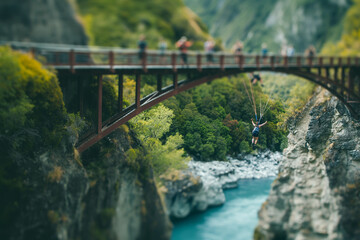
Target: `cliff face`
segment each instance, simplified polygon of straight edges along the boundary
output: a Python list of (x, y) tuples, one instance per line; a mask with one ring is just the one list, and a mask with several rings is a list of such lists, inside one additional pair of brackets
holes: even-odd
[(280, 164), (279, 175), (272, 185), (270, 195), (259, 212), (259, 223), (254, 235), (254, 239), (359, 239), (360, 235), (359, 225), (360, 201), (360, 123), (353, 120), (349, 115), (345, 107), (334, 97), (330, 97), (328, 93), (323, 90), (307, 106), (301, 117), (290, 126), (289, 145), (284, 152), (284, 161)]
[(0, 40), (9, 41), (23, 41), (34, 42), (57, 43), (69, 44), (86, 45), (88, 40), (83, 27), (77, 19), (75, 13), (68, 0), (63, 1), (51, 0), (16, 0), (12, 1), (0, 1)]
[(150, 167), (140, 159), (136, 159), (138, 166), (136, 170), (128, 160), (126, 153), (132, 147), (139, 147), (137, 140), (120, 129), (109, 136), (110, 142), (105, 140), (83, 154), (81, 161), (71, 153), (71, 144), (64, 144), (62, 149), (48, 151), (31, 159), (27, 159), (23, 162), (18, 162), (18, 167), (27, 172), (27, 178), (24, 185), (27, 190), (19, 201), (21, 209), (13, 229), (5, 230), (7, 239), (57, 239), (61, 240), (76, 239), (105, 239), (109, 240), (116, 239), (126, 240), (139, 239), (170, 239), (171, 225), (166, 215), (155, 185)]
[(337, 1), (331, 0), (312, 1), (288, 0), (266, 0), (261, 1), (245, 0), (240, 1), (232, 0), (201, 0), (197, 1), (185, 0), (185, 2), (191, 9), (197, 13), (209, 28), (211, 34), (216, 37), (221, 38), (227, 47), (231, 48), (232, 44), (237, 40), (243, 40), (245, 51), (259, 51), (262, 43), (267, 43), (268, 47), (270, 51), (279, 51), (282, 44), (286, 43), (294, 45), (295, 49), (301, 52), (311, 44), (319, 48), (326, 42), (340, 39), (342, 28), (342, 21), (346, 12), (350, 5), (350, 1), (346, 0)]

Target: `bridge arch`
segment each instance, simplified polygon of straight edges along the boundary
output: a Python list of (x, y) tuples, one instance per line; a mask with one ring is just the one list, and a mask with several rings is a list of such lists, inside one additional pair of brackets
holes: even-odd
[[(271, 56), (263, 57), (256, 55), (237, 55), (219, 52), (213, 55), (212, 62), (208, 62), (207, 54), (199, 52), (189, 52), (186, 65), (182, 61), (179, 52), (171, 51), (161, 54), (156, 51), (147, 51), (140, 60), (138, 51), (127, 49), (71, 46), (29, 43), (22, 43), (10, 42), (11, 46), (22, 51), (28, 51), (35, 57), (46, 59), (46, 64), (57, 70), (59, 75), (71, 75), (78, 76), (83, 75), (98, 76), (98, 90), (97, 111), (98, 115), (96, 131), (85, 135), (81, 138), (77, 147), (80, 153), (141, 112), (179, 93), (204, 83), (226, 76), (242, 73), (258, 71), (268, 71), (289, 74), (301, 77), (325, 88), (346, 105), (349, 110), (356, 118), (360, 118), (360, 58), (356, 57), (319, 56), (315, 57), (295, 56)], [(102, 76), (108, 74), (118, 74), (120, 78), (125, 74), (136, 75), (136, 103), (125, 109), (120, 108), (119, 112), (109, 119), (102, 121)], [(157, 75), (157, 91), (145, 97), (140, 100), (141, 75)], [(160, 77), (165, 74), (173, 75), (173, 84), (163, 88)], [(184, 80), (178, 81), (179, 74), (189, 76)], [(122, 89), (122, 82), (119, 80), (119, 89)], [(119, 98), (119, 104), (124, 99)]]
[[(141, 75), (144, 74), (154, 74), (158, 72), (143, 72), (136, 75), (136, 102), (111, 118), (104, 121), (99, 120), (98, 132), (87, 139), (85, 139), (77, 146), (80, 153), (101, 139), (109, 134), (117, 128), (142, 112), (171, 97), (200, 85), (223, 77), (252, 72), (260, 70), (251, 68), (246, 70), (232, 69), (227, 71), (219, 72), (211, 70), (199, 72), (186, 70), (184, 71), (179, 70), (179, 73), (189, 73), (188, 78), (180, 81), (177, 80), (178, 74), (173, 74), (173, 84), (164, 88), (158, 83), (158, 90), (140, 99), (140, 89)], [(286, 69), (273, 69), (275, 70), (266, 69), (262, 70), (263, 71), (294, 75), (310, 81), (326, 89), (333, 95), (337, 97), (340, 101), (344, 103), (352, 114), (357, 114), (352, 105), (339, 93), (338, 89), (332, 83), (331, 79), (327, 78), (326, 77), (312, 72), (307, 69), (294, 69), (290, 70)], [(102, 83), (102, 75), (99, 75), (99, 87)], [(353, 93), (350, 89), (346, 94)]]

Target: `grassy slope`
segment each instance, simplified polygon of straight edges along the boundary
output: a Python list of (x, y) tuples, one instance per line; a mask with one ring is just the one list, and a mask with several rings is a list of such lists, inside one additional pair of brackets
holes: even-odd
[(354, 4), (348, 11), (344, 20), (344, 33), (340, 41), (336, 43), (332, 43), (330, 42), (322, 49), (322, 53), (329, 55), (333, 55), (335, 54), (341, 56), (360, 56), (360, 0), (354, 0)]
[(206, 27), (195, 14), (183, 4), (182, 0), (174, 0), (170, 1), (162, 0), (103, 0), (77, 0), (77, 8), (83, 19), (86, 29), (90, 36), (90, 44), (95, 45), (114, 46), (118, 46), (126, 48), (135, 48), (140, 35), (145, 34), (150, 48), (156, 48), (160, 37), (165, 38), (169, 44), (169, 48), (173, 48), (175, 41), (184, 35), (193, 40), (198, 41), (210, 37), (207, 33)]

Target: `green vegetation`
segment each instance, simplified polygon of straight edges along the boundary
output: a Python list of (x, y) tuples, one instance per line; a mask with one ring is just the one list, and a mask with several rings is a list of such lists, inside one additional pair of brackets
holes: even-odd
[(82, 17), (86, 29), (90, 38), (90, 45), (113, 46), (119, 46), (125, 48), (136, 48), (138, 39), (141, 34), (145, 35), (150, 48), (156, 49), (160, 38), (162, 37), (167, 40), (169, 48), (174, 48), (174, 42), (184, 35), (190, 39), (195, 41), (194, 45), (202, 48), (201, 41), (208, 37), (207, 31), (205, 26), (196, 15), (186, 8), (181, 0), (174, 0), (170, 1), (162, 0), (133, 0), (129, 1), (125, 0), (76, 0), (78, 6), (77, 8)]
[(10, 136), (18, 132), (23, 129), (36, 129), (42, 138), (42, 144), (48, 145), (60, 143), (61, 137), (58, 133), (62, 130), (66, 122), (66, 112), (62, 97), (62, 93), (55, 75), (47, 70), (43, 69), (40, 63), (32, 59), (30, 56), (13, 52), (8, 47), (0, 47), (0, 54), (0, 120), (2, 124), (0, 127), (0, 135)]
[(336, 43), (329, 43), (322, 48), (322, 53), (327, 55), (350, 56), (355, 56), (360, 57), (360, 0), (353, 0), (354, 3), (348, 11), (345, 18), (344, 28), (344, 32), (340, 41)]
[[(140, 114), (130, 121), (130, 123), (148, 152), (148, 157), (152, 166), (153, 166), (156, 178), (170, 169), (180, 169), (185, 167), (185, 162), (189, 159), (183, 157), (185, 151), (180, 147), (183, 143), (182, 135), (181, 137), (178, 133), (167, 137), (163, 144), (160, 140), (164, 134), (166, 134), (169, 130), (174, 116), (173, 111), (160, 104), (160, 105)], [(133, 151), (128, 154), (134, 155)]]
[[(1, 208), (0, 213), (0, 234), (7, 239), (6, 235), (13, 226), (18, 213), (20, 204), (30, 190), (24, 183), (27, 172), (21, 170), (20, 166), (31, 164), (31, 159), (40, 149), (58, 146), (66, 132), (65, 127), (67, 120), (67, 116), (62, 97), (62, 93), (57, 80), (56, 76), (52, 73), (42, 68), (41, 64), (27, 55), (16, 52), (7, 47), (0, 47), (0, 120), (2, 123), (0, 127), (0, 193), (6, 193), (6, 198), (1, 196), (0, 201)], [(55, 182), (61, 178), (62, 173), (61, 169), (54, 170), (48, 177)]]
[(271, 74), (264, 74), (262, 78), (264, 79), (264, 90), (266, 94), (272, 95), (272, 98), (277, 99), (281, 102), (285, 110), (285, 112), (280, 115), (280, 119), (282, 119), (281, 124), (285, 122), (292, 116), (298, 114), (307, 102), (314, 92), (316, 85), (310, 81), (294, 76), (289, 75)]
[[(253, 128), (250, 119), (255, 117), (249, 100), (246, 94), (243, 84), (246, 82), (248, 88), (250, 88), (248, 79), (243, 74), (239, 77), (218, 79), (208, 84), (204, 84), (196, 88), (178, 95), (168, 100), (165, 105), (174, 110), (175, 117), (172, 125), (170, 129), (170, 134), (177, 132), (184, 136), (184, 148), (186, 152), (200, 160), (225, 160), (225, 156), (228, 154), (248, 153), (252, 151), (250, 147), (251, 141), (251, 132)], [(279, 117), (286, 111), (280, 101), (274, 100), (269, 100), (270, 110), (266, 113), (262, 120), (270, 122), (262, 128), (260, 137), (258, 147), (273, 150), (281, 151), (287, 145), (286, 130), (279, 123), (284, 121)], [(254, 86), (254, 93), (256, 97), (256, 101), (259, 107), (260, 100), (264, 103), (268, 100), (268, 96), (264, 94), (259, 86)]]

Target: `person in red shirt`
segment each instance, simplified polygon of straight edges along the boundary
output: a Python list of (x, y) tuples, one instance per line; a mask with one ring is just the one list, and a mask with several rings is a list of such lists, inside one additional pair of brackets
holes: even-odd
[(184, 64), (187, 65), (187, 49), (192, 46), (192, 42), (191, 41), (187, 41), (187, 38), (184, 36), (183, 36), (176, 42), (176, 46), (180, 51), (181, 54), (180, 54), (182, 61), (183, 66)]

